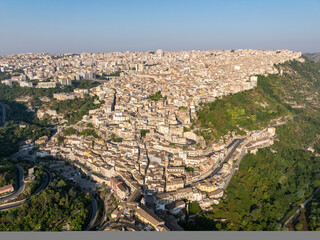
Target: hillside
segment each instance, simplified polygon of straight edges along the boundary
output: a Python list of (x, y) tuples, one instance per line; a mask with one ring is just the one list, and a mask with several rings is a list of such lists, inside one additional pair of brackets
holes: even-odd
[[(320, 150), (320, 100), (319, 96), (320, 88), (320, 66), (316, 63), (306, 59), (306, 63), (293, 62), (281, 64), (277, 67), (284, 71), (283, 77), (279, 75), (260, 76), (258, 80), (258, 87), (254, 90), (228, 97), (210, 105), (200, 112), (200, 116), (208, 121), (202, 121), (202, 124), (215, 127), (215, 132), (222, 132), (235, 129), (235, 126), (253, 128), (263, 125), (270, 118), (279, 116), (283, 113), (293, 115), (294, 119), (286, 124), (276, 128), (278, 141), (270, 147), (264, 149), (260, 149), (256, 155), (251, 154), (245, 155), (240, 165), (239, 171), (233, 177), (227, 189), (223, 200), (217, 205), (213, 205), (213, 212), (203, 213), (196, 219), (195, 224), (183, 223), (186, 230), (278, 230), (289, 215), (298, 208), (299, 204), (309, 197), (320, 184), (320, 174), (319, 176), (320, 160), (319, 156)], [(268, 113), (266, 119), (257, 117), (255, 122), (251, 120), (253, 115), (258, 116), (261, 111), (260, 107), (254, 109), (256, 99), (252, 100), (252, 96), (260, 99), (260, 103), (266, 101), (270, 106), (270, 110), (279, 109), (277, 113)], [(231, 125), (216, 125), (219, 111), (227, 119), (231, 119)], [(237, 112), (241, 112), (242, 119), (228, 116), (227, 112), (233, 111), (236, 107), (245, 109)], [(236, 99), (241, 100), (235, 103), (231, 103)]]
[(305, 53), (304, 55), (310, 59), (318, 63), (320, 63), (320, 53)]
[(245, 129), (250, 131), (267, 127), (271, 120), (287, 116), (291, 117), (291, 113), (283, 104), (279, 103), (277, 98), (272, 95), (269, 91), (270, 85), (274, 85), (274, 87), (278, 87), (278, 77), (274, 75), (271, 75), (267, 78), (260, 76), (258, 80), (258, 85), (255, 89), (249, 90), (235, 94), (226, 96), (211, 103), (206, 104), (202, 104), (202, 108), (197, 113), (198, 119), (195, 125), (202, 128), (197, 133), (202, 136), (208, 141), (218, 140), (222, 137), (233, 132), (240, 135), (245, 135)]
[(81, 191), (79, 187), (72, 184), (65, 179), (63, 179), (52, 172), (52, 180), (49, 184), (48, 188), (37, 195), (31, 197), (31, 201), (23, 203), (22, 207), (14, 208), (9, 211), (0, 211), (0, 229), (3, 231), (58, 231), (67, 230), (80, 231), (86, 223), (86, 220), (90, 211), (91, 204), (91, 199), (90, 194), (86, 194)]

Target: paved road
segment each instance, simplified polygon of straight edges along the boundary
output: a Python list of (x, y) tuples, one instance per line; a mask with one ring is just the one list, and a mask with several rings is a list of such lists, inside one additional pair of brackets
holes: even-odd
[(282, 227), (286, 227), (287, 226), (289, 222), (291, 222), (293, 218), (297, 216), (304, 207), (305, 209), (305, 207), (311, 200), (314, 196), (320, 189), (320, 187), (316, 189), (316, 190), (304, 203), (300, 204), (300, 206), (298, 210), (297, 210), (287, 219)]
[[(201, 179), (198, 180), (193, 182), (194, 183), (196, 183), (212, 177), (219, 172), (222, 168), (224, 163), (228, 162), (233, 154), (236, 150), (240, 143), (244, 141), (246, 139), (234, 139), (231, 144), (228, 145), (228, 149), (229, 148), (235, 143), (234, 147), (233, 148), (225, 158), (223, 162), (219, 164), (219, 166), (215, 169), (213, 171), (208, 177)], [(214, 152), (212, 154), (206, 155), (209, 156), (209, 155), (211, 156)]]
[(16, 198), (19, 195), (24, 191), (25, 187), (25, 185), (23, 179), (23, 168), (21, 166), (17, 165), (15, 165), (17, 169), (17, 190), (13, 193), (5, 197), (0, 198), (0, 202)]
[[(47, 173), (47, 177), (46, 178), (40, 187), (33, 195), (37, 194), (45, 189), (46, 189), (49, 184), (49, 181), (50, 183), (52, 176), (51, 178), (51, 173), (45, 169), (43, 170)], [(25, 202), (30, 202), (31, 200), (31, 198), (27, 198), (25, 201), (19, 202), (14, 202), (14, 203), (1, 207), (0, 205), (0, 211), (6, 210), (9, 209), (20, 206)]]
[(6, 111), (5, 107), (1, 102), (0, 104), (2, 109), (1, 113), (2, 112), (1, 120), (0, 123), (0, 127), (4, 125), (5, 123), (6, 115)]
[(118, 145), (114, 143), (113, 144), (112, 139), (108, 139), (110, 140), (106, 140), (106, 142), (112, 145), (116, 146)]
[[(234, 143), (242, 139), (234, 139), (227, 147), (228, 150), (233, 144), (234, 146)], [(204, 156), (209, 157), (210, 157), (216, 153), (217, 152), (221, 152), (221, 150), (217, 151), (214, 151)]]
[(85, 228), (84, 227), (84, 231), (89, 231), (92, 227), (96, 220), (98, 212), (98, 207), (97, 202), (94, 196), (92, 196), (93, 200), (92, 198), (91, 207), (91, 214), (89, 222)]
[[(229, 153), (225, 158), (223, 162), (219, 165), (219, 167), (215, 169), (209, 177), (209, 178), (218, 173), (222, 168), (224, 163), (227, 163), (230, 159), (233, 154), (236, 150), (237, 148), (240, 144), (240, 143), (244, 141), (244, 139), (236, 139), (232, 142), (236, 144), (234, 146), (232, 149)], [(231, 145), (228, 146), (231, 147)]]

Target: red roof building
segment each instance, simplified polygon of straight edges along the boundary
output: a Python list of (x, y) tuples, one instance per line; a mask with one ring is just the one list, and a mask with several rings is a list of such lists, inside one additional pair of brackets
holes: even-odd
[(13, 185), (11, 184), (9, 185), (7, 185), (0, 188), (0, 194), (11, 192), (15, 191), (14, 190)]

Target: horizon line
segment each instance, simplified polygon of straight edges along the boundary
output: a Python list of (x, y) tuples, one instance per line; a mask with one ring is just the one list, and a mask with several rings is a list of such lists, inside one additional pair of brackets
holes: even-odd
[(120, 51), (115, 51), (95, 52), (86, 51), (80, 52), (66, 52), (62, 53), (38, 52), (25, 52), (15, 53), (4, 55), (0, 55), (0, 57), (12, 56), (17, 55), (38, 54), (58, 55), (75, 54), (81, 54), (88, 53), (95, 54), (116, 53), (141, 53), (154, 52), (158, 50), (162, 50), (166, 52), (195, 52), (216, 51), (230, 51), (235, 50), (233, 51), (240, 50), (244, 50), (265, 51), (281, 51), (285, 50), (295, 52), (299, 52), (303, 54), (315, 54), (320, 53), (320, 51), (312, 52), (306, 52), (298, 51), (287, 49), (257, 49), (247, 48), (227, 49), (217, 49), (197, 50), (194, 49), (190, 50), (167, 50), (159, 48), (160, 49), (155, 49), (143, 51), (128, 50)]

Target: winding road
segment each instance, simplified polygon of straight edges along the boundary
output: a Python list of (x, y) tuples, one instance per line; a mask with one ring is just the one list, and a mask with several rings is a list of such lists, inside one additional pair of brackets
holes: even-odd
[(93, 200), (92, 198), (91, 205), (91, 214), (90, 219), (87, 225), (84, 229), (83, 231), (89, 231), (92, 227), (96, 220), (98, 212), (98, 207), (97, 202), (94, 196), (92, 196)]
[(299, 210), (298, 208), (285, 222), (282, 227), (282, 228), (287, 227), (288, 224), (299, 214), (302, 209), (304, 209), (307, 204), (311, 201), (315, 194), (317, 194), (318, 191), (319, 193), (320, 187), (318, 187), (314, 193), (306, 200), (305, 201), (304, 203), (300, 204)]
[[(46, 189), (50, 182), (52, 177), (50, 172), (48, 170), (44, 169), (47, 175), (46, 178), (42, 184), (33, 195), (35, 195)], [(31, 198), (28, 198), (22, 201), (15, 202), (4, 206), (0, 206), (0, 211), (7, 210), (16, 207), (20, 206), (25, 202), (30, 202), (31, 200)]]
[[(90, 218), (88, 223), (84, 229), (84, 231), (89, 231), (92, 227), (96, 220), (98, 212), (98, 205), (95, 198), (92, 195), (93, 199), (91, 203), (91, 213)], [(25, 151), (20, 151), (11, 156), (12, 158), (16, 158), (17, 159), (22, 156), (30, 161), (33, 161), (36, 165), (40, 165), (35, 161), (35, 155), (31, 156), (28, 153), (28, 151), (23, 150)], [(43, 170), (46, 171), (48, 177), (47, 178), (45, 182), (43, 182), (42, 186), (32, 195), (34, 195), (45, 189), (48, 185), (51, 180), (51, 173), (45, 169)], [(6, 209), (19, 206), (22, 205), (23, 201), (22, 203), (14, 203), (5, 208), (1, 208), (0, 206), (0, 211)], [(26, 201), (30, 201), (30, 198), (26, 200)]]
[(17, 165), (15, 165), (17, 169), (17, 190), (11, 194), (7, 196), (0, 198), (0, 202), (16, 198), (19, 195), (24, 191), (25, 187), (25, 185), (23, 179), (23, 168), (21, 166)]

